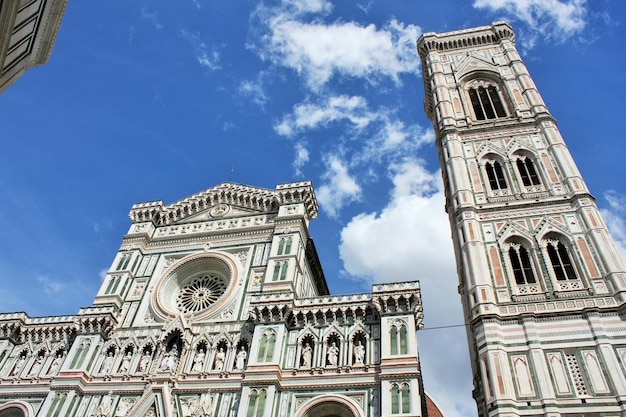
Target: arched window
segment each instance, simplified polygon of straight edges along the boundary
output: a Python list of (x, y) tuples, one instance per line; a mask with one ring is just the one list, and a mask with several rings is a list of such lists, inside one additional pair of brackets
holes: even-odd
[(23, 417), (27, 416), (23, 409), (16, 407), (9, 407), (1, 410), (0, 411), (0, 417)]
[(491, 190), (497, 191), (498, 190), (503, 190), (508, 188), (504, 173), (503, 168), (499, 161), (495, 160), (496, 161), (490, 161), (485, 164), (485, 168)]
[(257, 362), (268, 362), (272, 361), (274, 348), (276, 337), (275, 333), (269, 331), (262, 335), (259, 345), (259, 348), (257, 358)]
[(126, 253), (121, 256), (117, 266), (115, 270), (119, 270), (126, 269), (132, 257), (132, 253)]
[(278, 250), (277, 251), (277, 255), (289, 254), (291, 250), (292, 241), (292, 237), (281, 237), (279, 240)]
[(258, 390), (253, 388), (250, 393), (249, 400), (248, 408), (247, 412), (246, 417), (261, 417), (263, 414), (266, 397), (266, 390), (262, 389)]
[(410, 413), (410, 394), (409, 385), (406, 383), (399, 384), (393, 383), (391, 390), (391, 404), (392, 408), (391, 413), (394, 414), (401, 414)]
[(286, 261), (277, 261), (274, 265), (274, 269), (272, 279), (272, 281), (276, 281), (280, 279), (282, 281), (286, 279), (288, 268), (288, 262)]
[(292, 237), (289, 237), (285, 239), (285, 248), (284, 252), (285, 254), (289, 254), (291, 251), (292, 241)]
[(519, 174), (523, 184), (525, 186), (539, 185), (541, 183), (533, 162), (530, 158), (526, 157), (521, 157), (517, 159), (516, 163)]
[(536, 283), (536, 278), (531, 263), (530, 257), (527, 249), (520, 244), (510, 244), (508, 254), (516, 284), (522, 285), (525, 284), (532, 284)]
[(497, 88), (493, 85), (485, 84), (468, 88), (468, 92), (476, 120), (486, 120), (506, 117), (507, 115)]
[(576, 280), (577, 276), (567, 249), (563, 243), (557, 240), (548, 240), (546, 248), (556, 279), (560, 281), (569, 280)]
[(390, 333), (390, 345), (391, 355), (400, 355), (407, 354), (407, 331), (406, 326), (403, 322), (398, 322), (391, 326)]

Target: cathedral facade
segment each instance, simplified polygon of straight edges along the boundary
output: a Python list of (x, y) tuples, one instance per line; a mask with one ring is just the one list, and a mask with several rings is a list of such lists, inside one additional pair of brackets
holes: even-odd
[(626, 300), (626, 275), (623, 262), (589, 191), (569, 152), (553, 118), (542, 99), (515, 47), (513, 29), (504, 21), (487, 26), (439, 34), (426, 32), (418, 41), (418, 51), (422, 60), (425, 89), (425, 110), (434, 125), (459, 276), (459, 287), (465, 314), (478, 410), (480, 416), (577, 416), (602, 417), (626, 415)]
[[(130, 211), (131, 225), (92, 304), (68, 316), (31, 317), (24, 313), (0, 313), (0, 417), (236, 417), (417, 417), (442, 415), (424, 392), (415, 332), (423, 325), (419, 282), (376, 284), (365, 294), (331, 295), (309, 231), (309, 222), (317, 216), (318, 206), (310, 181), (280, 184), (272, 190), (227, 182), (166, 205), (161, 200), (135, 204)], [(426, 32), (416, 43), (423, 65), (426, 112), (434, 124), (459, 275), (459, 287), (465, 316), (479, 416), (608, 417), (626, 415), (626, 336), (625, 315), (626, 271), (611, 236), (548, 110), (516, 50), (512, 28), (502, 21), (487, 26), (439, 34)]]
[(419, 282), (374, 285), (370, 293), (331, 296), (307, 226), (319, 210), (311, 184), (307, 181), (280, 185), (271, 190), (226, 182), (166, 206), (161, 200), (133, 205), (130, 215), (132, 223), (92, 305), (71, 316), (31, 318), (24, 313), (0, 314), (0, 417), (63, 416), (118, 417), (203, 417), (338, 416), (342, 417), (391, 416), (424, 416), (433, 403), (423, 395), (416, 336), (423, 320)]

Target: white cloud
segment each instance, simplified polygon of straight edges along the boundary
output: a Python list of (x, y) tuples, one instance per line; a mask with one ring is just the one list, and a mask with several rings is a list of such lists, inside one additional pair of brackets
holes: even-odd
[[(360, 96), (337, 95), (319, 98), (295, 105), (292, 111), (274, 125), (275, 132), (288, 138), (302, 137), (309, 132), (324, 129), (338, 128), (340, 138), (326, 143), (326, 153), (334, 155), (341, 154), (351, 168), (358, 171), (369, 171), (366, 176), (372, 178), (376, 177), (377, 164), (388, 166), (402, 160), (408, 154), (416, 151), (421, 146), (434, 140), (432, 129), (425, 129), (416, 124), (406, 125), (393, 110), (383, 107), (370, 109), (367, 100)], [(306, 159), (299, 158), (293, 163), (297, 174), (301, 173), (301, 168), (309, 159), (309, 152), (307, 148)], [(337, 214), (348, 200), (340, 200), (340, 202), (332, 206), (329, 213)], [(303, 139), (299, 139), (295, 145), (296, 155), (300, 154)], [(331, 193), (325, 187), (320, 192)]]
[(443, 193), (437, 173), (430, 173), (416, 160), (409, 159), (391, 166), (389, 174), (394, 185), (391, 200), (381, 213), (363, 213), (353, 218), (343, 230), (340, 250), (346, 271), (351, 275), (369, 281), (392, 281), (417, 279), (423, 276), (440, 276), (442, 272), (455, 274), (454, 259), (451, 250), (450, 235), (448, 222), (443, 211), (444, 201)]
[(325, 159), (326, 167), (326, 171), (321, 178), (326, 182), (316, 190), (317, 197), (320, 207), (332, 217), (336, 217), (340, 209), (350, 202), (356, 201), (360, 198), (361, 192), (361, 188), (349, 173), (346, 162), (341, 160), (338, 155), (330, 155)]
[(293, 108), (293, 112), (283, 118), (275, 127), (275, 131), (279, 134), (285, 136), (292, 136), (305, 130), (311, 130), (323, 127), (328, 127), (329, 123), (345, 120), (349, 121), (353, 127), (361, 128), (369, 124), (377, 116), (368, 110), (367, 102), (363, 97), (342, 95), (323, 98), (318, 103), (306, 103), (298, 104)]
[(385, 78), (399, 82), (399, 73), (419, 73), (419, 59), (414, 50), (416, 41), (422, 30), (416, 25), (406, 25), (393, 18), (380, 29), (372, 24), (365, 26), (355, 22), (346, 22), (324, 23), (318, 20), (306, 21), (299, 19), (305, 14), (316, 14), (323, 16), (330, 12), (332, 6), (327, 1), (310, 1), (284, 2), (278, 7), (259, 6), (254, 16), (260, 24), (262, 34), (259, 43), (251, 47), (262, 57), (275, 64), (292, 69), (302, 76), (305, 83), (311, 90), (318, 91), (334, 76), (355, 77), (364, 78), (374, 85), (379, 80)]
[(295, 157), (293, 165), (296, 175), (301, 176), (302, 174), (302, 168), (309, 160), (309, 152), (305, 145), (301, 142), (297, 142), (295, 145)]
[(559, 42), (563, 41), (581, 32), (587, 24), (586, 19), (587, 13), (586, 0), (474, 0), (473, 7), (480, 9), (487, 9), (492, 12), (503, 13), (511, 19), (524, 22), (531, 33), (530, 38), (525, 41), (524, 46), (532, 47), (539, 35)]
[(141, 17), (149, 22), (158, 30), (162, 29), (164, 27), (163, 25), (158, 18), (158, 13), (156, 12), (150, 12), (148, 11), (144, 8), (140, 9)]
[(268, 98), (263, 88), (262, 74), (257, 77), (257, 80), (244, 80), (240, 82), (238, 89), (239, 93), (243, 96), (250, 99), (251, 101), (262, 109), (264, 109), (265, 104), (268, 102)]
[(385, 109), (379, 109), (374, 113), (377, 117), (377, 130), (368, 141), (363, 153), (364, 159), (375, 159), (388, 154), (399, 154), (402, 158), (409, 153), (415, 151), (421, 146), (426, 143), (430, 143), (434, 141), (434, 134), (432, 129), (425, 129), (416, 124), (412, 125), (407, 125), (394, 113)]
[(112, 221), (109, 219), (102, 219), (102, 220), (94, 222), (93, 225), (93, 232), (98, 233), (104, 230), (108, 230), (112, 229), (113, 225)]
[(51, 279), (47, 276), (37, 276), (37, 280), (42, 287), (44, 291), (48, 296), (52, 296), (60, 292), (65, 286), (65, 285), (59, 282), (55, 281)]
[(626, 205), (626, 196), (613, 190), (609, 190), (603, 195), (609, 204), (609, 208), (604, 208), (600, 210), (603, 217), (610, 232), (623, 259), (626, 259)]
[(312, 13), (317, 14), (321, 14), (325, 15), (331, 12), (333, 8), (333, 6), (331, 2), (324, 0), (282, 0), (281, 5), (293, 16), (301, 16)]
[(199, 33), (194, 34), (184, 29), (181, 32), (181, 36), (189, 42), (194, 50), (196, 60), (202, 67), (212, 71), (222, 68), (219, 63), (220, 59), (220, 54), (217, 47), (207, 45), (201, 38)]
[(418, 160), (406, 159), (390, 167), (389, 175), (394, 185), (389, 202), (380, 213), (362, 213), (354, 217), (341, 232), (340, 254), (346, 272), (355, 279), (370, 282), (402, 281), (420, 279), (422, 290), (426, 328), (439, 326), (460, 325), (454, 328), (418, 332), (420, 340), (420, 353), (426, 389), (434, 398), (451, 399), (444, 404), (446, 416), (457, 416), (475, 413), (475, 405), (466, 394), (472, 389), (471, 385), (467, 347), (461, 340), (465, 340), (465, 331), (462, 325), (463, 319), (457, 287), (456, 269), (447, 217), (444, 211), (444, 197), (439, 174), (427, 171)]

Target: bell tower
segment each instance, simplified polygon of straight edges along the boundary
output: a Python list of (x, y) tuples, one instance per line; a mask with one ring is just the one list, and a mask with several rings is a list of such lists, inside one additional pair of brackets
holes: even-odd
[(507, 23), (499, 21), (487, 26), (444, 33), (425, 33), (416, 43), (422, 62), (425, 91), (425, 109), (434, 126), (446, 196), (446, 209), (450, 221), (473, 370), (474, 392), (480, 416), (617, 416), (626, 414), (626, 275), (624, 265), (595, 203), (562, 138), (554, 118), (549, 112), (515, 46), (515, 34)]

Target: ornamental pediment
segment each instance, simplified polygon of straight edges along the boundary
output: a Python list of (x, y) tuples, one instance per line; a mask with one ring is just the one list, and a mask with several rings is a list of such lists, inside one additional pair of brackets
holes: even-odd
[(266, 214), (264, 210), (239, 207), (221, 203), (208, 208), (205, 210), (175, 222), (171, 223), (172, 225), (181, 224), (185, 224), (208, 221), (213, 220), (237, 218), (252, 215)]
[(232, 217), (250, 214), (277, 214), (280, 206), (286, 204), (303, 204), (308, 218), (312, 219), (317, 216), (318, 207), (314, 191), (310, 181), (302, 181), (277, 185), (276, 189), (269, 189), (227, 182), (218, 185), (168, 205), (164, 204), (162, 200), (134, 204), (130, 211), (129, 216), (134, 223), (151, 222), (157, 226), (172, 225), (200, 221), (222, 217)]
[(487, 72), (499, 73), (498, 67), (494, 63), (491, 57), (482, 53), (475, 52), (470, 55), (467, 55), (457, 62), (457, 78), (463, 78), (467, 74), (473, 72), (478, 72), (482, 71)]

